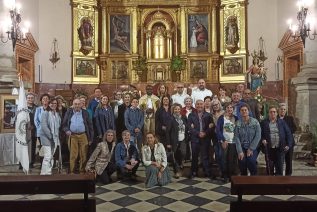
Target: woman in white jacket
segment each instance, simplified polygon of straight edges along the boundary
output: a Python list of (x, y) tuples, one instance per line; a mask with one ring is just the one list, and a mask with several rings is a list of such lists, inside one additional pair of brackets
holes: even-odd
[(52, 168), (54, 163), (54, 159), (53, 156), (58, 145), (59, 147), (60, 145), (59, 134), (59, 130), (61, 122), (61, 119), (59, 114), (57, 111), (57, 100), (52, 98), (49, 102), (49, 106), (47, 110), (43, 112), (42, 116), (41, 117), (41, 124), (40, 135), (42, 147), (44, 151), (44, 157), (41, 170), (41, 175), (51, 175), (52, 173)]
[(144, 165), (146, 168), (146, 179), (145, 183), (148, 188), (155, 186), (163, 186), (171, 182), (171, 176), (169, 170), (167, 166), (167, 158), (165, 149), (163, 145), (164, 144), (159, 143), (155, 137), (153, 133), (148, 133), (146, 137), (146, 145), (143, 146), (142, 151), (142, 156)]

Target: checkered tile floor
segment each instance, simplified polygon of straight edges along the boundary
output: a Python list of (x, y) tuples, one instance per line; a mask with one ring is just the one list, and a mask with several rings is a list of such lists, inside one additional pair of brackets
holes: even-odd
[[(236, 196), (230, 195), (230, 183), (224, 185), (220, 179), (212, 180), (205, 178), (197, 178), (190, 180), (186, 178), (174, 179), (172, 183), (164, 187), (145, 188), (144, 181), (144, 167), (140, 167), (137, 173), (138, 175), (137, 181), (116, 181), (115, 176), (114, 177), (114, 183), (107, 185), (96, 184), (96, 193), (92, 195), (96, 198), (97, 206), (97, 211), (103, 212), (106, 211), (136, 211), (140, 212), (151, 211), (197, 211), (201, 212), (206, 211), (216, 211), (218, 212), (229, 211), (229, 205), (231, 201), (236, 201)], [(27, 199), (68, 199), (82, 197), (82, 194), (73, 194), (69, 195), (20, 195), (0, 196), (0, 200)], [(290, 200), (317, 200), (317, 196), (265, 196), (245, 195), (242, 199), (249, 200)]]

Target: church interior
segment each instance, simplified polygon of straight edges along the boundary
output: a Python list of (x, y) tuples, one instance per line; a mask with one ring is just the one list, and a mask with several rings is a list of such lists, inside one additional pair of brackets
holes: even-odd
[[(317, 39), (314, 39), (317, 34), (317, 0), (300, 0), (299, 2), (310, 4), (306, 12), (311, 19), (303, 34), (298, 28), (298, 7), (295, 0), (102, 0), (0, 0), (0, 7), (0, 142), (1, 146), (0, 175), (23, 175), (22, 171), (18, 170), (13, 148), (13, 144), (9, 147), (4, 144), (8, 139), (12, 143), (14, 128), (7, 128), (2, 124), (7, 103), (15, 105), (18, 98), (19, 79), (23, 80), (25, 91), (35, 93), (37, 101), (41, 95), (48, 92), (62, 96), (70, 105), (75, 95), (84, 95), (93, 100), (94, 89), (98, 87), (112, 99), (116, 91), (131, 92), (138, 90), (140, 96), (146, 94), (146, 85), (152, 85), (155, 90), (163, 83), (171, 94), (176, 93), (176, 85), (183, 82), (188, 94), (197, 87), (198, 79), (204, 79), (207, 88), (217, 95), (219, 86), (225, 86), (229, 94), (235, 91), (237, 85), (242, 84), (249, 88), (254, 96), (260, 102), (274, 103), (283, 102), (287, 105), (288, 114), (293, 116), (300, 131), (306, 135), (313, 131), (317, 118), (317, 104), (315, 100), (317, 96)], [(235, 195), (230, 195), (230, 184), (213, 179), (197, 178), (193, 180), (181, 177), (165, 187), (145, 188), (143, 181), (132, 184), (118, 181), (108, 185), (97, 185), (95, 194), (88, 196), (96, 199), (97, 211), (229, 211), (230, 202), (238, 200)], [(249, 200), (273, 201), (278, 200), (317, 200), (317, 196), (293, 195), (285, 196), (251, 195), (245, 198)], [(0, 200), (25, 199), (64, 199), (76, 197), (76, 195), (1, 195)], [(317, 175), (316, 167), (305, 167), (305, 171), (296, 168), (297, 175)], [(17, 30), (10, 25), (10, 15), (14, 7)], [(137, 174), (144, 177), (144, 169), (140, 169)], [(34, 169), (32, 174), (39, 174), (39, 169)], [(303, 162), (296, 162), (297, 166), (302, 166)], [(21, 7), (15, 8), (18, 3)]]

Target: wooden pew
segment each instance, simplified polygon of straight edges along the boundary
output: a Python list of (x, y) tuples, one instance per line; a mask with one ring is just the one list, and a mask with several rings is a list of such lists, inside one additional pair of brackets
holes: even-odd
[(96, 212), (96, 200), (93, 198), (88, 198), (88, 193), (95, 193), (95, 183), (94, 176), (90, 175), (53, 175), (49, 176), (33, 175), (24, 175), (22, 176), (0, 176), (0, 195), (34, 194), (65, 194), (82, 193), (84, 197), (83, 199), (63, 199), (41, 200), (30, 200), (26, 199), (16, 200), (0, 200), (0, 211), (17, 212), (23, 211), (42, 212), (72, 212), (70, 211), (79, 212), (79, 211), (86, 212)]
[(250, 211), (255, 212), (264, 211), (268, 212), (273, 211), (285, 211), (289, 212), (298, 211), (316, 211), (317, 205), (317, 201), (242, 201), (242, 196), (245, 195), (317, 195), (317, 176), (233, 176), (231, 179), (231, 195), (238, 195), (238, 201), (230, 203), (230, 211)]

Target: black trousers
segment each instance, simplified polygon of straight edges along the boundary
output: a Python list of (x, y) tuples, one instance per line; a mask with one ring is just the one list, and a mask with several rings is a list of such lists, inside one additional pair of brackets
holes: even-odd
[(111, 176), (116, 170), (116, 165), (114, 163), (110, 162), (109, 162), (107, 166), (103, 172), (102, 174), (97, 176), (97, 180), (104, 184), (109, 184), (112, 180), (111, 181)]
[(32, 137), (31, 140), (31, 157), (30, 164), (34, 165), (33, 164), (35, 163), (36, 153), (36, 147), (37, 137)]
[(187, 142), (183, 141), (179, 141), (177, 145), (177, 147), (174, 153), (174, 158), (173, 165), (174, 171), (175, 173), (179, 171), (182, 164), (185, 158), (186, 154)]

